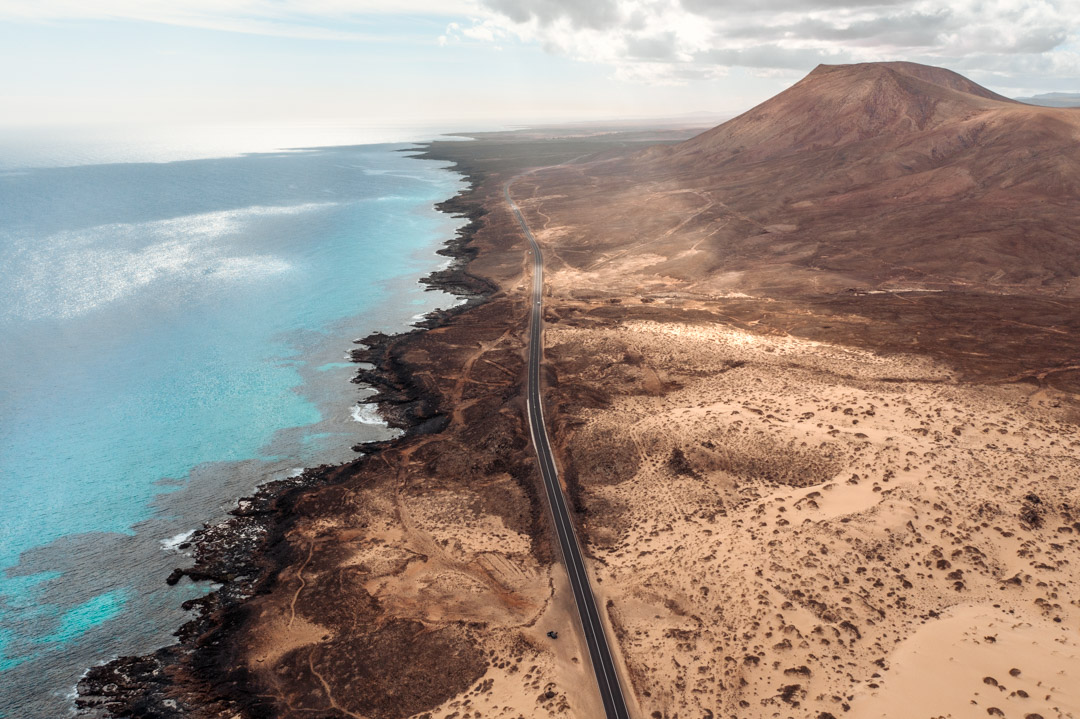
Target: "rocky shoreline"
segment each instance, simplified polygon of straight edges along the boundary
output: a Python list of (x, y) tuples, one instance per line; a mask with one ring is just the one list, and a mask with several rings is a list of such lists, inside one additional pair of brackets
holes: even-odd
[(483, 176), (455, 161), (449, 169), (462, 175), (468, 185), (455, 196), (435, 205), (439, 211), (470, 220), (436, 252), (452, 259), (449, 266), (420, 279), (427, 287), (466, 299), (461, 305), (429, 313), (413, 330), (391, 335), (376, 332), (358, 341), (351, 360), (371, 366), (359, 369), (352, 380), (379, 390), (372, 399), (389, 425), (405, 432), (393, 440), (354, 446), (365, 454), (343, 465), (325, 465), (306, 469), (301, 475), (260, 485), (252, 496), (241, 498), (226, 520), (199, 529), (180, 548), (189, 551), (195, 560), (192, 567), (176, 570), (164, 580), (173, 585), (185, 578), (220, 585), (207, 595), (184, 603), (183, 608), (197, 614), (175, 632), (178, 642), (148, 655), (121, 657), (89, 669), (77, 686), (76, 709), (77, 716), (140, 717), (231, 716), (242, 711), (251, 716), (268, 716), (272, 710), (262, 698), (250, 692), (249, 676), (230, 644), (230, 630), (245, 620), (248, 599), (268, 590), (286, 560), (281, 541), (293, 523), (295, 506), (312, 489), (327, 487), (353, 476), (363, 464), (375, 461), (381, 453), (418, 435), (440, 432), (448, 422), (437, 401), (415, 378), (414, 369), (403, 357), (417, 337), (434, 328), (447, 326), (463, 313), (487, 301), (498, 288), (494, 282), (469, 272), (468, 266), (478, 253), (472, 242), (486, 212), (476, 195)]
[[(350, 356), (361, 365), (355, 380), (377, 388), (376, 403), (389, 424), (405, 432), (392, 441), (363, 445), (364, 456), (342, 465), (317, 467), (289, 480), (267, 484), (237, 506), (225, 522), (196, 533), (192, 544), (196, 565), (171, 576), (219, 582), (216, 591), (189, 604), (199, 614), (176, 634), (181, 641), (147, 656), (122, 658), (92, 669), (79, 685), (79, 716), (239, 719), (305, 716), (382, 719), (434, 715), (519, 716), (574, 708), (589, 716), (597, 712), (593, 675), (582, 662), (573, 632), (553, 648), (548, 631), (574, 622), (573, 605), (563, 592), (536, 464), (528, 439), (523, 395), (528, 307), (526, 256), (516, 222), (504, 205), (503, 183), (532, 170), (671, 140), (669, 132), (641, 132), (564, 136), (522, 131), (474, 136), (475, 142), (435, 141), (415, 153), (418, 158), (440, 160), (465, 177), (469, 187), (436, 207), (471, 221), (440, 251), (452, 262), (424, 280), (429, 285), (467, 298), (463, 305), (430, 314), (416, 329), (399, 335), (372, 334)], [(553, 387), (567, 379), (551, 373)]]

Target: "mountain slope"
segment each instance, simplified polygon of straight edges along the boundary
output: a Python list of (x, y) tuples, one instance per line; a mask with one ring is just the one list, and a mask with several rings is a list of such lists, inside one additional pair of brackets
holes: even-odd
[(846, 66), (821, 65), (794, 86), (736, 118), (675, 147), (671, 153), (677, 156), (710, 155), (716, 160), (745, 152), (745, 159), (758, 160), (800, 151), (822, 149), (883, 136), (931, 130), (985, 111), (1018, 104), (947, 70), (909, 63), (872, 63)]
[(1080, 295), (1080, 123), (1080, 111), (1026, 105), (1000, 96), (947, 69), (900, 62), (819, 67), (792, 87), (734, 119), (683, 142), (552, 172), (537, 192), (566, 197), (557, 216), (562, 226), (555, 242), (573, 246), (560, 256), (572, 265), (575, 257), (602, 253), (606, 259), (591, 262), (591, 268), (612, 268), (627, 288), (658, 274), (701, 292), (795, 293), (834, 291), (848, 287), (988, 288), (997, 291)]

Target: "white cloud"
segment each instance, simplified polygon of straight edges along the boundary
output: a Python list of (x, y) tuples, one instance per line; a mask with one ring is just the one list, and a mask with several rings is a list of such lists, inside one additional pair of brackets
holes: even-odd
[(243, 33), (277, 36), (340, 40), (384, 40), (388, 38), (353, 29), (351, 23), (379, 15), (396, 15), (463, 16), (475, 11), (478, 6), (471, 0), (306, 0), (0, 0), (0, 21), (130, 20)]
[(904, 59), (948, 66), (1005, 87), (1075, 89), (1080, 73), (1080, 0), (712, 0), (343, 0), (0, 0), (0, 21), (131, 20), (263, 35), (363, 42), (397, 42), (408, 34), (408, 22), (394, 22), (395, 34), (378, 33), (377, 16), (445, 18), (445, 33), (412, 34), (412, 38), (447, 46), (470, 44), (500, 49), (517, 43), (538, 45), (550, 53), (612, 68), (615, 78), (639, 83), (678, 85), (723, 76), (736, 66), (760, 76), (797, 76), (819, 63)]
[(661, 84), (682, 83), (719, 74), (732, 67), (752, 68), (754, 72), (805, 71), (820, 63), (907, 59), (1014, 78), (1028, 86), (1040, 79), (1036, 73), (1052, 72), (1057, 80), (1080, 78), (1080, 64), (1069, 46), (1080, 41), (1080, 0), (758, 0), (746, 4), (717, 0), (478, 0), (482, 6), (472, 21), (447, 30), (448, 37), (505, 42), (507, 38), (538, 44), (552, 53), (613, 67), (617, 78)]

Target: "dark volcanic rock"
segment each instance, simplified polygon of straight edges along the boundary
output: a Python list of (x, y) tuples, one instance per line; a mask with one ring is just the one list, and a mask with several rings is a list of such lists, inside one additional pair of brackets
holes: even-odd
[[(163, 580), (173, 585), (185, 578), (218, 583), (221, 587), (205, 597), (185, 603), (199, 615), (176, 632), (178, 643), (144, 657), (123, 657), (90, 669), (79, 684), (76, 705), (79, 714), (170, 719), (174, 717), (269, 717), (293, 715), (295, 707), (305, 707), (304, 692), (319, 684), (311, 673), (326, 674), (335, 684), (350, 687), (346, 697), (332, 699), (345, 709), (378, 718), (411, 714), (434, 706), (465, 689), (484, 673), (486, 663), (465, 629), (454, 625), (433, 631), (415, 622), (376, 622), (379, 604), (367, 594), (355, 569), (330, 574), (320, 590), (295, 602), (295, 612), (339, 633), (342, 640), (326, 641), (289, 652), (279, 665), (292, 673), (271, 686), (248, 670), (245, 637), (258, 618), (251, 614), (250, 600), (274, 590), (281, 572), (297, 559), (287, 537), (303, 513), (342, 511), (353, 495), (332, 493), (335, 486), (355, 481), (379, 455), (421, 437), (444, 432), (449, 422), (440, 398), (417, 377), (418, 364), (409, 354), (426, 332), (420, 329), (398, 335), (374, 334), (360, 341), (365, 347), (352, 352), (353, 361), (370, 363), (374, 368), (360, 370), (354, 380), (375, 387), (380, 409), (391, 425), (406, 431), (397, 440), (358, 446), (366, 455), (343, 466), (309, 469), (299, 477), (263, 484), (252, 497), (241, 499), (225, 522), (196, 531), (191, 543), (196, 562), (192, 568), (175, 570)], [(433, 312), (422, 322), (425, 329), (445, 326), (466, 311), (486, 302), (496, 283), (470, 273), (466, 267), (477, 251), (470, 244), (484, 213), (479, 203), (466, 199), (477, 187), (475, 177), (470, 188), (439, 208), (471, 220), (439, 253), (454, 259), (450, 266), (423, 279), (428, 286), (466, 297), (466, 302), (452, 309)], [(319, 717), (345, 717), (345, 711), (324, 703), (313, 708)], [(307, 496), (321, 491), (314, 503)]]

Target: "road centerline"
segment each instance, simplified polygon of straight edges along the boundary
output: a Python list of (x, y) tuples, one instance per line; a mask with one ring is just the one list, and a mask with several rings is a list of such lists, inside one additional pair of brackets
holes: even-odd
[(540, 383), (540, 367), (543, 352), (542, 335), (543, 256), (540, 247), (518, 207), (511, 197), (509, 189), (515, 178), (504, 184), (504, 196), (533, 253), (532, 301), (530, 305), (529, 354), (527, 377), (527, 413), (531, 439), (534, 447), (565, 566), (567, 571), (595, 676), (607, 719), (630, 719), (606, 635), (595, 600), (576, 534), (571, 520), (551, 449), (543, 412)]

